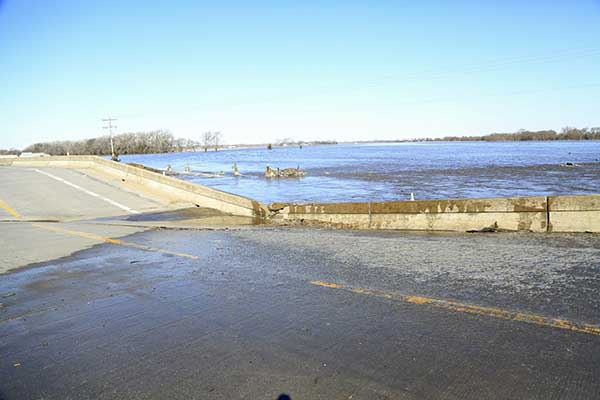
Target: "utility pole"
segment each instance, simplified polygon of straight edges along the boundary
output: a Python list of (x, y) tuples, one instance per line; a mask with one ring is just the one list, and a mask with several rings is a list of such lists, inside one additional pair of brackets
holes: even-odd
[(114, 150), (113, 137), (112, 139), (113, 128), (117, 128), (118, 127), (112, 124), (112, 123), (117, 120), (116, 118), (112, 118), (108, 117), (110, 118), (102, 119), (103, 122), (108, 122), (108, 126), (104, 126), (103, 129), (109, 129), (109, 134), (111, 149), (111, 157), (113, 161), (119, 161), (115, 154)]

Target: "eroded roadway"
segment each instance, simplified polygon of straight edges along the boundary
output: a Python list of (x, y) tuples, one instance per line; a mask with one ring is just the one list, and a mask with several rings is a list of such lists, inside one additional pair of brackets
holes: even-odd
[[(65, 217), (63, 222), (31, 222), (28, 213), (40, 220), (47, 216), (35, 202), (25, 203), (18, 196), (28, 196), (24, 187), (2, 188), (1, 262), (24, 264), (16, 254), (23, 249), (55, 258), (0, 274), (0, 347), (0, 399), (219, 399), (223, 398), (275, 399), (284, 392), (294, 399), (594, 399), (600, 394), (600, 237), (596, 235), (482, 234), (435, 234), (358, 232), (268, 227), (235, 227), (207, 230), (151, 229), (114, 222), (109, 224), (76, 220), (83, 205), (73, 199), (66, 211), (58, 203), (52, 213)], [(114, 201), (136, 211), (146, 199), (131, 197)], [(126, 211), (105, 201), (103, 218), (121, 216)], [(52, 195), (63, 196), (74, 187), (55, 185)], [(113, 191), (106, 187), (103, 196), (114, 200)], [(95, 192), (84, 180), (77, 185)], [(8, 175), (0, 169), (0, 179)]]

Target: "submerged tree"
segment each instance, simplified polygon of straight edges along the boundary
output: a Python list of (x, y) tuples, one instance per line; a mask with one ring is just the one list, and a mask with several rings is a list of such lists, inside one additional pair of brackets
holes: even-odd
[(213, 141), (213, 133), (209, 131), (203, 133), (201, 139), (202, 146), (205, 152), (209, 150), (207, 149), (212, 146), (211, 145)]
[(218, 151), (220, 143), (221, 143), (222, 135), (220, 131), (218, 132), (214, 132), (213, 135), (213, 143), (215, 151)]
[(201, 140), (202, 146), (205, 152), (212, 147), (216, 151), (218, 151), (220, 144), (222, 140), (222, 134), (219, 130), (215, 132), (209, 131), (202, 133)]

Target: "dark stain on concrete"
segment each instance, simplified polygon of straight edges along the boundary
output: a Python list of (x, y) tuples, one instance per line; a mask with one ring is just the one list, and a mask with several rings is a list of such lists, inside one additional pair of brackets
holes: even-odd
[(147, 213), (135, 214), (126, 216), (123, 220), (132, 221), (175, 221), (211, 217), (224, 217), (232, 215), (215, 209), (200, 207), (191, 207), (175, 210)]
[[(532, 198), (496, 199), (461, 199), (439, 200), (397, 201), (376, 202), (322, 203), (300, 204), (290, 204), (290, 214), (365, 214), (369, 213), (374, 214), (424, 214), (447, 213), (474, 213), (497, 212), (544, 212), (546, 208), (545, 197), (530, 197)], [(279, 211), (289, 204), (281, 203), (273, 203), (269, 208), (274, 211)]]

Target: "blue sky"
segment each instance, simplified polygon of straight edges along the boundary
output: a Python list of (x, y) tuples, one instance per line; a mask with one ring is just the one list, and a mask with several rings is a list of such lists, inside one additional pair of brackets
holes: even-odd
[(521, 129), (559, 129), (563, 126), (600, 126), (600, 1), (458, 1), (402, 2), (314, 1), (298, 2), (104, 1), (0, 0), (0, 148), (23, 147), (37, 141), (94, 137), (103, 134), (101, 118), (116, 116), (119, 132), (169, 128), (177, 137), (199, 138), (202, 131), (221, 130), (227, 143), (264, 143), (280, 138), (358, 140), (477, 134)]

